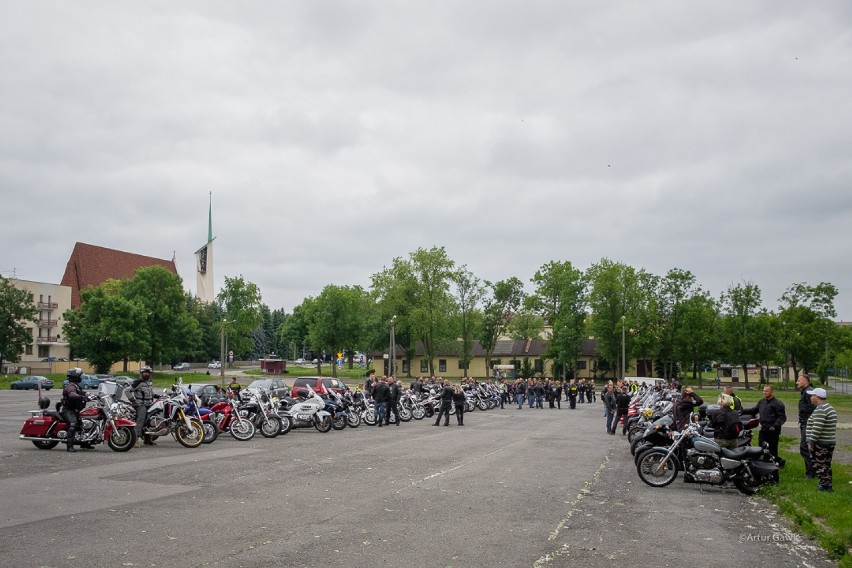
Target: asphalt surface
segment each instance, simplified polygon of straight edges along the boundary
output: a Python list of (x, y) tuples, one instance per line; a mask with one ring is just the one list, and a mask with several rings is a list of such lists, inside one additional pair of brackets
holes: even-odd
[(364, 426), (325, 434), (303, 428), (277, 438), (239, 442), (227, 435), (194, 451), (162, 437), (157, 446), (116, 453), (105, 446), (68, 455), (62, 446), (46, 452), (16, 438), (30, 408), (35, 408), (35, 393), (0, 390), (0, 567), (218, 566), (222, 567), (399, 565), (404, 566), (624, 566), (642, 564), (658, 566), (833, 566), (823, 551), (791, 529), (770, 504), (732, 490), (684, 484), (680, 479), (663, 489), (650, 488), (638, 480), (625, 438), (605, 434), (601, 402), (571, 410), (501, 409), (467, 414), (464, 427), (433, 427), (428, 419), (381, 428)]

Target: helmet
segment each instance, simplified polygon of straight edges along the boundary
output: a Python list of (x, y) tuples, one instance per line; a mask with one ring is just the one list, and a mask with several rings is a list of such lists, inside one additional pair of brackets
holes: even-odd
[(66, 374), (69, 381), (74, 382), (79, 382), (82, 378), (83, 373), (82, 369), (78, 367), (74, 367), (69, 369)]
[(152, 368), (149, 366), (143, 366), (140, 370), (140, 374), (145, 372), (152, 373)]
[(641, 411), (641, 415), (646, 419), (649, 419), (653, 417), (654, 413), (653, 409), (649, 407), (646, 408)]

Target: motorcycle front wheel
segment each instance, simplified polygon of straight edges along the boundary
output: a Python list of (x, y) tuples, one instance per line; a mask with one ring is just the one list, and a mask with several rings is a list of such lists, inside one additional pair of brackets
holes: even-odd
[(129, 450), (135, 445), (137, 437), (135, 430), (135, 427), (123, 426), (113, 430), (110, 434), (109, 440), (107, 442), (108, 446), (114, 451), (119, 452), (125, 452)]
[(261, 423), (260, 430), (263, 437), (272, 438), (278, 436), (281, 431), (282, 425), (282, 420), (276, 415), (275, 415), (269, 417)]
[(663, 487), (673, 482), (678, 473), (678, 469), (675, 459), (670, 455), (664, 465), (662, 462), (666, 458), (667, 452), (663, 450), (656, 450), (652, 449), (643, 453), (637, 463), (637, 471), (641, 480), (648, 485), (654, 487)]
[(352, 428), (356, 428), (360, 426), (361, 422), (361, 418), (360, 414), (354, 411), (349, 411), (347, 416), (347, 420), (348, 426)]
[(55, 447), (59, 444), (59, 441), (51, 440), (32, 440), (32, 442), (37, 448), (45, 450), (49, 450)]
[(289, 416), (285, 416), (279, 415), (281, 422), (281, 429), (280, 434), (282, 435), (286, 434), (292, 430), (293, 424), (293, 419)]
[(201, 423), (196, 420), (189, 420), (189, 427), (184, 421), (177, 424), (173, 432), (174, 436), (179, 443), (185, 447), (190, 448), (197, 448), (204, 442), (204, 429)]
[(250, 421), (243, 418), (235, 419), (230, 426), (230, 434), (236, 439), (240, 441), (248, 441), (254, 437), (256, 430), (254, 424)]
[(412, 412), (409, 408), (405, 407), (401, 407), (398, 412), (399, 419), (403, 422), (407, 422), (411, 421), (412, 417)]
[(376, 425), (377, 421), (374, 409), (371, 408), (365, 411), (363, 417), (363, 421), (368, 425), (372, 426)]
[(339, 431), (345, 429), (347, 425), (347, 418), (342, 415), (343, 414), (339, 414), (334, 417), (331, 424), (332, 428)]
[(412, 417), (416, 420), (422, 420), (425, 416), (425, 409), (421, 406), (418, 405), (413, 408), (411, 412), (412, 413)]
[(316, 428), (319, 432), (326, 433), (330, 431), (332, 427), (332, 421), (330, 416), (327, 416), (321, 419), (320, 419), (315, 416), (314, 419), (314, 424)]
[(488, 409), (488, 407), (487, 403), (483, 400), (478, 400), (476, 405), (479, 410), (484, 411)]

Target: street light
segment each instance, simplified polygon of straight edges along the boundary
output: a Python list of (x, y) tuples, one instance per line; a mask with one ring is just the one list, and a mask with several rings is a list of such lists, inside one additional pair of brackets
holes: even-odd
[(389, 353), (388, 372), (388, 376), (394, 376), (395, 348), (395, 323), (396, 315), (393, 315), (390, 321), (390, 340)]
[(623, 315), (621, 319), (622, 319), (622, 340), (621, 373), (621, 377), (623, 381), (625, 377), (625, 335), (626, 319), (626, 315)]
[(224, 373), (225, 367), (223, 362), (225, 361), (225, 325), (229, 320), (223, 319), (221, 323), (220, 332), (220, 377), (223, 388), (225, 384)]

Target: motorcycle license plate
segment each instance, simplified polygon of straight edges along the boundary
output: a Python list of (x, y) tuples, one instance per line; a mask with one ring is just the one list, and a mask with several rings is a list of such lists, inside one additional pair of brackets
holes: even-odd
[(306, 421), (311, 419), (311, 415), (297, 415), (297, 417), (299, 420)]

